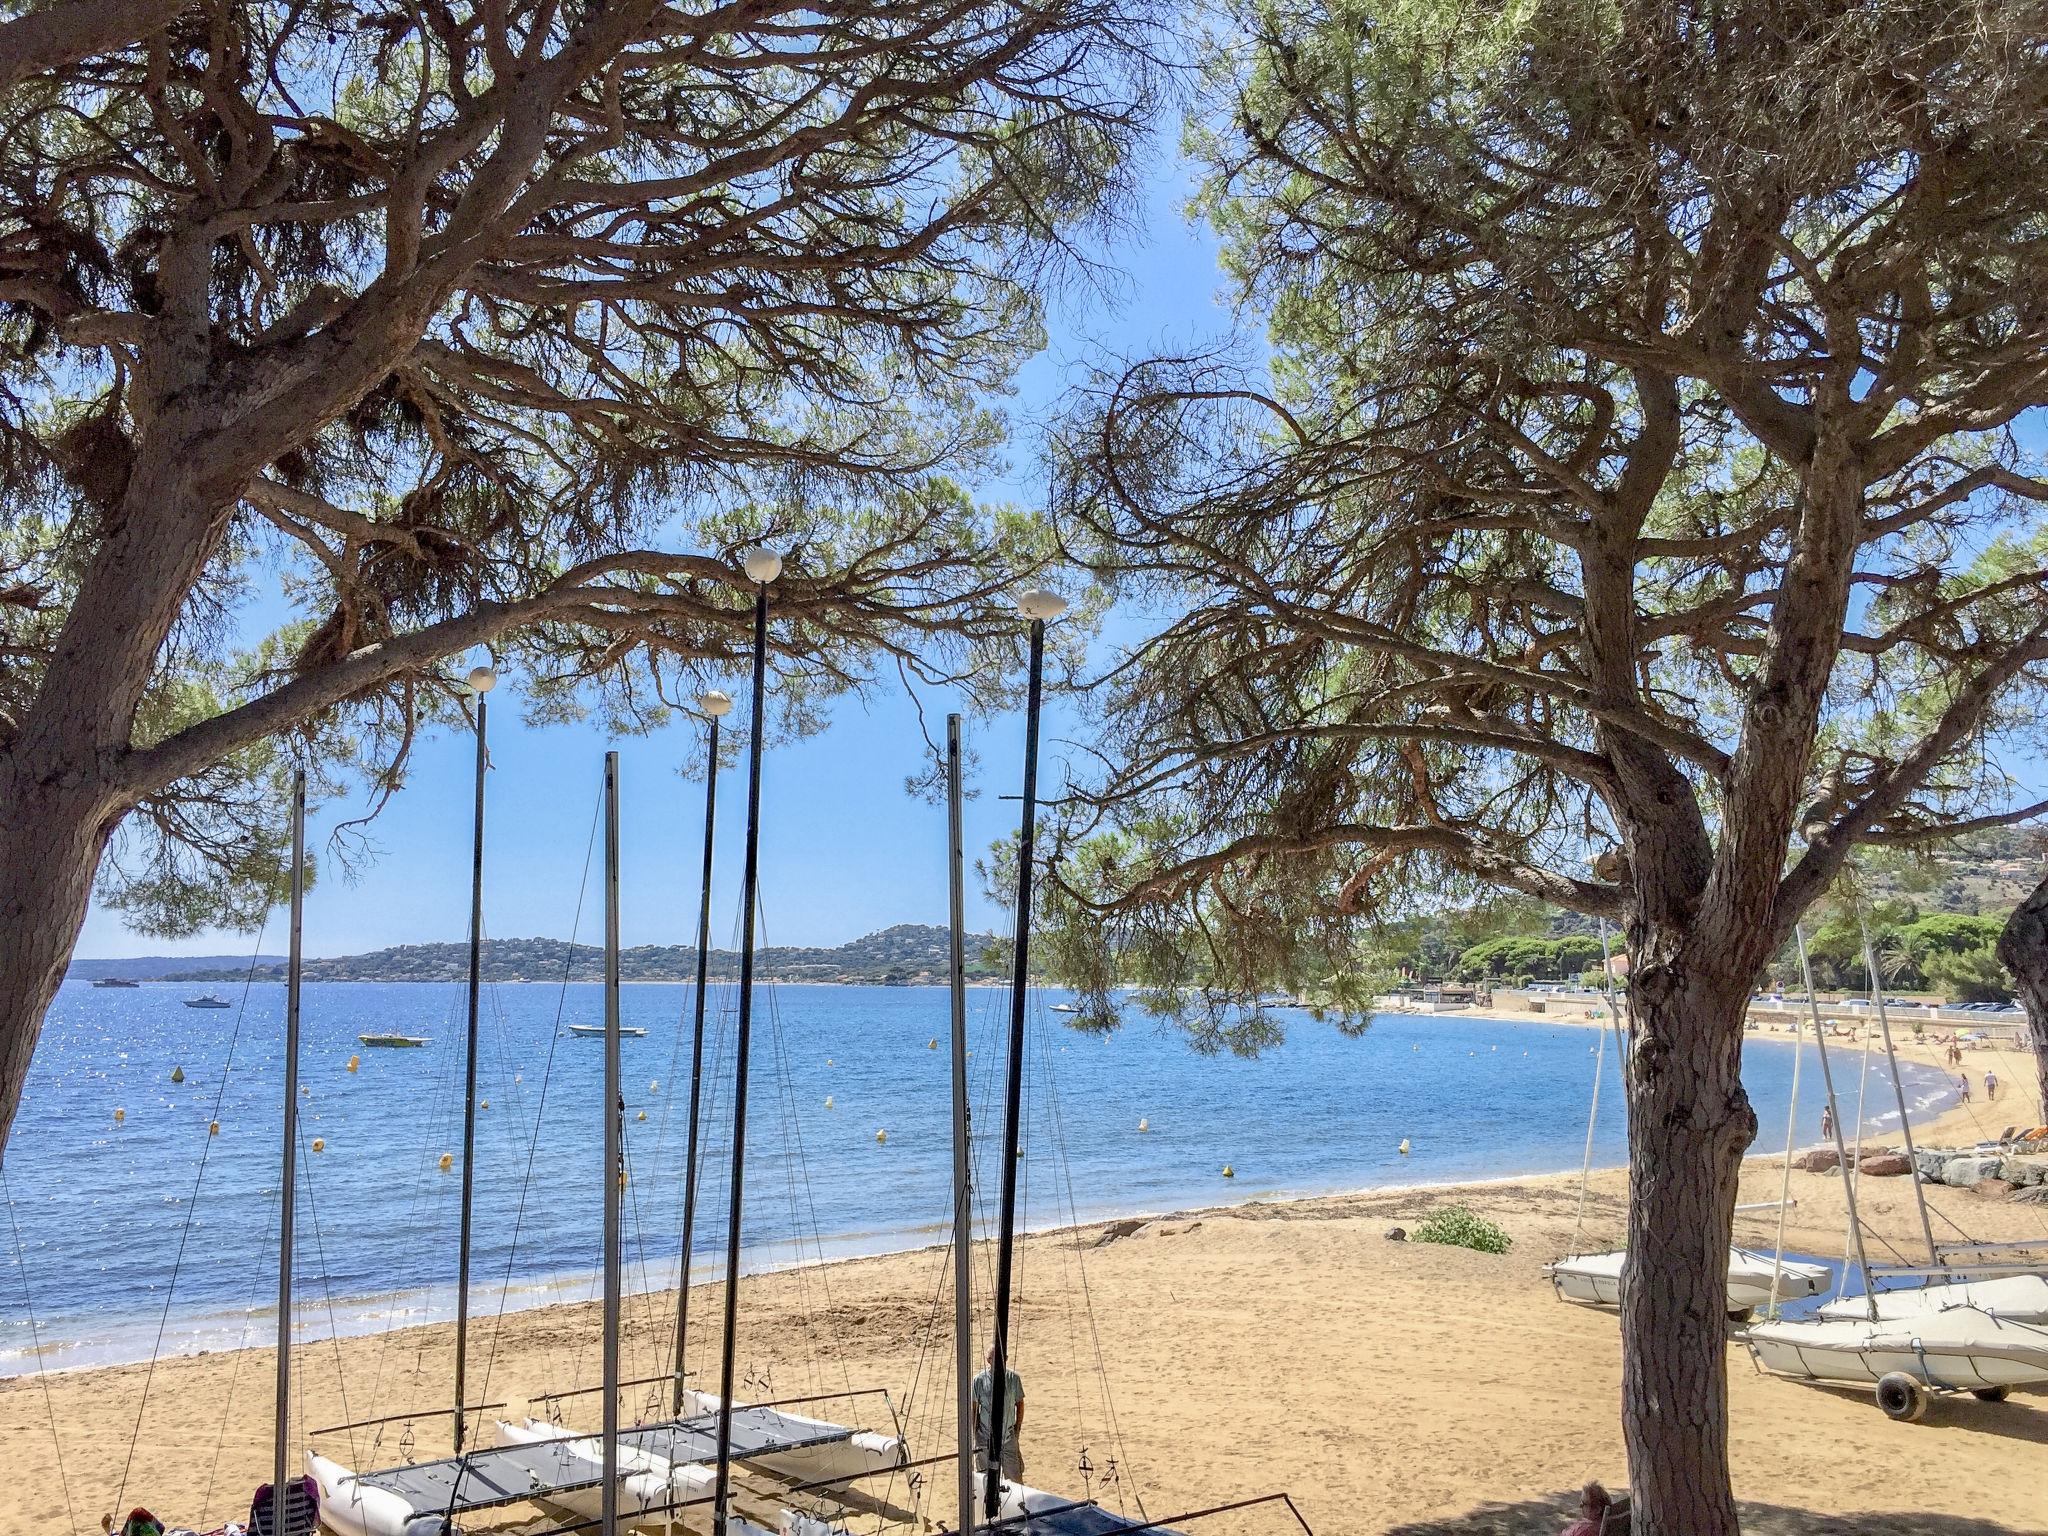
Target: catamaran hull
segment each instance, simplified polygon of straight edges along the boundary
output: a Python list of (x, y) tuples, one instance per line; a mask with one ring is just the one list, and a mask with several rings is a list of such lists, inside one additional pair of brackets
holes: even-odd
[[(742, 1458), (748, 1464), (790, 1482), (807, 1483), (886, 1472), (901, 1465), (907, 1457), (902, 1441), (896, 1437), (858, 1429), (847, 1438)], [(804, 1439), (807, 1433), (838, 1428), (829, 1422), (773, 1410), (773, 1417), (788, 1427), (791, 1439)], [(722, 1402), (718, 1395), (691, 1390), (685, 1392), (685, 1417), (716, 1415)]]
[[(1606, 1307), (1619, 1307), (1621, 1272), (1625, 1251), (1573, 1256), (1545, 1267), (1560, 1298), (1583, 1304)], [(1773, 1266), (1770, 1256), (1731, 1248), (1727, 1296), (1728, 1311), (1740, 1314), (1769, 1304), (1773, 1295)], [(1788, 1260), (1778, 1269), (1776, 1289), (1780, 1301), (1808, 1298), (1824, 1293), (1833, 1276), (1824, 1266)]]
[[(1875, 1300), (1879, 1321), (1902, 1321), (1933, 1316), (1956, 1307), (1971, 1307), (2009, 1321), (2048, 1326), (2048, 1278), (2036, 1275), (2022, 1275), (1985, 1280), (1936, 1282), (1925, 1285), (1877, 1292)], [(1869, 1299), (1861, 1295), (1825, 1302), (1818, 1311), (1823, 1319), (1859, 1322), (1869, 1321)]]
[(1743, 1337), (1760, 1367), (1775, 1373), (1819, 1382), (1870, 1385), (1891, 1374), (1905, 1375), (1935, 1390), (1986, 1391), (2004, 1388), (2048, 1386), (2048, 1329), (2010, 1322), (1971, 1308), (1956, 1307), (1935, 1317), (1908, 1323), (1832, 1320), (1767, 1322), (1752, 1326)]
[[(444, 1527), (441, 1515), (420, 1512), (398, 1495), (382, 1488), (359, 1484), (353, 1472), (326, 1458), (308, 1451), (305, 1460), (306, 1470), (320, 1488), (319, 1524), (335, 1536), (442, 1536)], [(460, 1536), (460, 1527), (448, 1525), (449, 1536)]]

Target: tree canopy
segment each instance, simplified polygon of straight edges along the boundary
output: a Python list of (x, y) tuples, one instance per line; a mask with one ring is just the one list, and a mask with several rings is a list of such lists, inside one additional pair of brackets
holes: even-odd
[(749, 595), (734, 552), (759, 540), (786, 552), (773, 636), (782, 705), (801, 727), (820, 696), (889, 669), (992, 688), (1003, 677), (1015, 627), (996, 599), (1048, 552), (1032, 520), (962, 491), (1000, 446), (987, 401), (1041, 342), (1041, 281), (1114, 214), (1149, 87), (1137, 20), (1114, 0), (673, 5), (643, 0), (386, 7), (354, 0), (214, 0), (126, 5), (66, 0), (0, 24), (0, 898), (0, 1130), (95, 875), (137, 922), (169, 932), (245, 917), (272, 894), (279, 848), (264, 827), (280, 755), (395, 785), (415, 736), (462, 707), (442, 660), (486, 645), (521, 675), (540, 715), (598, 709), (619, 729), (648, 723), (730, 669), (746, 641)]
[(1626, 924), (1632, 1009), (1630, 1269), (1655, 1278), (1624, 1285), (1624, 1393), (1637, 1531), (1731, 1532), (1720, 1311), (1737, 1164), (1755, 1125), (1739, 1076), (1742, 1006), (1764, 965), (1858, 847), (1903, 846), (2030, 818), (2048, 664), (2048, 490), (2020, 424), (2048, 400), (2048, 223), (2042, 122), (2048, 79), (2033, 9), (1918, 0), (1728, 4), (1555, 0), (1505, 8), (1382, 0), (1232, 0), (1214, 38), (1208, 99), (1189, 133), (1240, 307), (1266, 333), (1105, 370), (1058, 436), (1063, 545), (1122, 597), (1174, 615), (1109, 673), (1098, 693), (1104, 766), (1073, 794), (1055, 898), (1072, 953), (1201, 950), (1213, 975), (1260, 974), (1331, 962), (1370, 919), (1493, 885)]

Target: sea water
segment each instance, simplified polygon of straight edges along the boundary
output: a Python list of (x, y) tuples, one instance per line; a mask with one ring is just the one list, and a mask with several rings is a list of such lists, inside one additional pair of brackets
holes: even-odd
[[(1605, 1051), (1595, 1165), (1625, 1161), (1625, 1124), (1611, 1034), (1579, 1026), (1507, 1023), (1470, 1015), (1382, 1015), (1355, 1038), (1294, 1009), (1273, 1012), (1285, 1038), (1251, 1059), (1198, 1054), (1185, 1035), (1140, 1018), (1106, 1037), (1081, 1033), (1050, 1007), (1062, 993), (1029, 996), (1019, 1217), (1026, 1228), (1203, 1205), (1577, 1169), (1597, 1064)], [(273, 1339), (284, 1007), (281, 984), (222, 987), (229, 1010), (186, 1009), (199, 988), (165, 982), (119, 991), (67, 982), (50, 1012), (3, 1166), (14, 1226), (0, 1229), (0, 1376)], [(304, 989), (294, 1337), (368, 1332), (452, 1316), (461, 1164), (465, 989), (449, 983), (322, 983)], [(949, 1000), (941, 987), (761, 986), (754, 1011), (743, 1235), (749, 1268), (929, 1245), (951, 1231)], [(602, 1022), (601, 988), (528, 984), (486, 988), (479, 1049), (473, 1311), (589, 1296), (600, 1259), (603, 1040), (569, 1035), (566, 1025)], [(627, 1288), (665, 1287), (677, 1274), (689, 1102), (692, 989), (679, 984), (626, 986), (621, 1019), (647, 1034), (621, 1040)], [(715, 1275), (727, 1227), (735, 1011), (732, 987), (714, 988), (707, 1013), (694, 1274)], [(974, 988), (968, 1003), (977, 1227), (991, 1231), (996, 1205), (1008, 991)], [(1756, 1152), (1782, 1150), (1793, 1058), (1790, 1041), (1751, 1035), (1743, 1069), (1760, 1124)], [(1948, 1075), (1910, 1062), (1903, 1067), (1915, 1116), (1946, 1103)], [(1799, 1143), (1817, 1142), (1821, 1080), (1811, 1044), (1802, 1071)], [(1866, 1087), (1873, 1133), (1897, 1122), (1881, 1052)], [(356, 1037), (385, 1031), (427, 1037), (419, 1049), (366, 1048)], [(1859, 1055), (1840, 1053), (1836, 1082), (1853, 1105)]]

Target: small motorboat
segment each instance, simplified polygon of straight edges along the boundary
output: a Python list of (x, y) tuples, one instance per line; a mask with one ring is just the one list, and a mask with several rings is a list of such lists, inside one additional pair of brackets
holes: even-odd
[(1741, 1335), (1760, 1368), (1789, 1377), (1828, 1384), (1875, 1384), (1879, 1406), (1892, 1418), (1913, 1421), (1923, 1416), (1930, 1392), (1968, 1392), (1984, 1401), (2002, 1401), (2014, 1387), (2048, 1386), (2048, 1328), (2010, 1320), (1972, 1306), (1953, 1306), (1932, 1315), (1903, 1320), (1778, 1320), (1754, 1324)]
[(213, 994), (207, 994), (203, 996), (184, 1000), (184, 1006), (193, 1009), (222, 1010), (233, 1008), (233, 1004)]
[[(1874, 1296), (1878, 1321), (1903, 1321), (1932, 1317), (1957, 1307), (1975, 1308), (2003, 1320), (2048, 1326), (2048, 1278), (2040, 1275), (2019, 1275), (1981, 1280), (1935, 1281), (1922, 1285), (1879, 1291)], [(1871, 1298), (1860, 1295), (1841, 1297), (1823, 1304), (1817, 1311), (1821, 1319), (1866, 1322), (1871, 1319)]]
[(365, 1033), (358, 1036), (359, 1042), (366, 1047), (385, 1048), (419, 1048), (428, 1045), (429, 1037), (417, 1037), (396, 1033)]
[[(603, 1038), (607, 1032), (606, 1026), (601, 1024), (571, 1024), (566, 1027), (568, 1034), (586, 1038)], [(645, 1027), (621, 1025), (618, 1032), (623, 1037), (643, 1037), (648, 1033)]]
[[(1732, 1320), (1745, 1320), (1755, 1308), (1768, 1305), (1772, 1299), (1774, 1266), (1777, 1274), (1776, 1294), (1779, 1302), (1820, 1296), (1833, 1281), (1832, 1271), (1825, 1265), (1788, 1259), (1774, 1265), (1773, 1255), (1731, 1246), (1728, 1276), (1727, 1309)], [(1620, 1281), (1625, 1249), (1564, 1258), (1544, 1267), (1560, 1298), (1588, 1305), (1612, 1307), (1620, 1304)]]
[(1078, 1014), (1083, 1011), (1078, 1005), (1067, 1003), (1050, 1004), (1050, 1011), (1063, 1014)]

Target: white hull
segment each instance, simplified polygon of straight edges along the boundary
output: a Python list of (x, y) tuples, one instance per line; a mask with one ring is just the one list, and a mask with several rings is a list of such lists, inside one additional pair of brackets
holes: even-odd
[(349, 1469), (310, 1451), (305, 1456), (306, 1473), (313, 1477), (320, 1490), (319, 1525), (336, 1536), (440, 1536), (443, 1524), (439, 1515), (416, 1511), (404, 1498), (381, 1488), (359, 1485)]
[[(1881, 1321), (1900, 1321), (1931, 1317), (1956, 1307), (1971, 1307), (2004, 1320), (2039, 1325), (2048, 1324), (2048, 1279), (2035, 1274), (1984, 1280), (1939, 1282), (1876, 1293), (1877, 1318)], [(1864, 1296), (1853, 1296), (1827, 1302), (1818, 1310), (1822, 1319), (1861, 1322), (1870, 1321), (1870, 1305)]]
[(1903, 1323), (1837, 1320), (1765, 1322), (1748, 1328), (1744, 1339), (1762, 1368), (1788, 1376), (1826, 1382), (1873, 1384), (1888, 1374), (1903, 1374), (1937, 1390), (1980, 1390), (2048, 1385), (2048, 1328), (2007, 1321), (1970, 1307), (1952, 1307), (1934, 1316)]
[[(1571, 1256), (1545, 1267), (1561, 1298), (1589, 1305), (1616, 1307), (1620, 1305), (1620, 1282), (1625, 1250), (1595, 1254)], [(1731, 1247), (1727, 1295), (1729, 1312), (1743, 1312), (1768, 1305), (1772, 1298), (1774, 1265), (1771, 1255)], [(1833, 1279), (1825, 1266), (1787, 1259), (1777, 1271), (1776, 1293), (1780, 1301), (1806, 1298), (1822, 1294)]]

